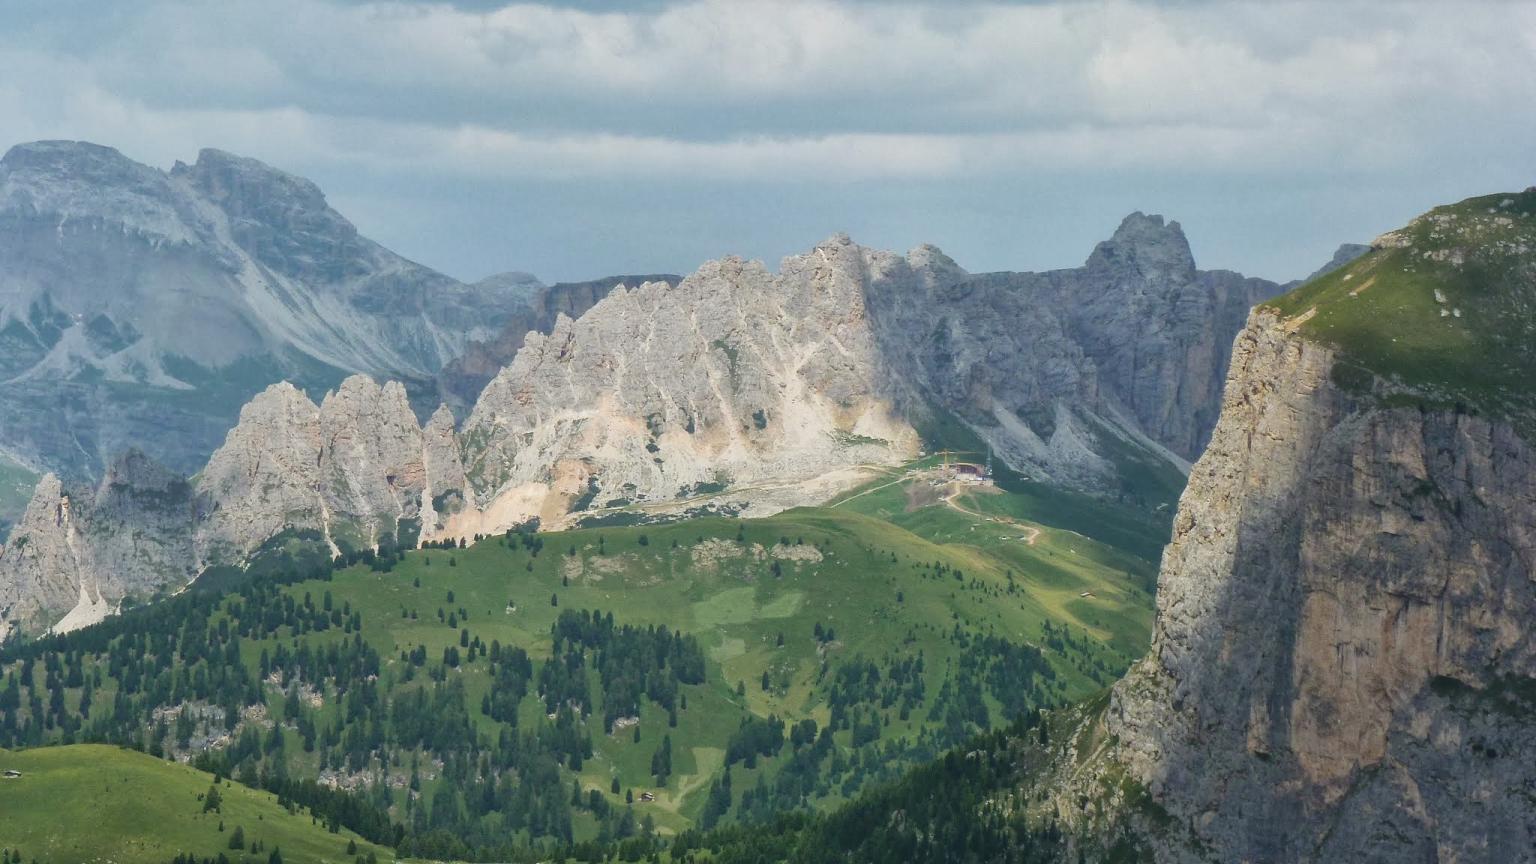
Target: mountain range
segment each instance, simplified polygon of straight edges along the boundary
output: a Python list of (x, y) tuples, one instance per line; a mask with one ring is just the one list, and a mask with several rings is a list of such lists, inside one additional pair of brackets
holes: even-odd
[[(112, 148), (82, 142), (44, 141), (15, 146), (0, 159), (0, 457), (12, 472), (54, 473), (73, 482), (100, 480), (118, 454), (135, 447), (176, 472), (200, 470), (251, 397), (278, 380), (321, 394), (356, 373), (403, 382), (424, 412), (483, 383), (483, 365), (500, 357), (493, 348), (551, 323), (552, 309), (577, 314), (619, 279), (548, 289), (527, 273), (506, 273), (468, 285), (401, 257), (360, 235), (314, 184), (251, 159), (205, 149), (194, 162), (162, 171), (133, 161)], [(15, 518), (10, 496), (0, 493), (0, 519)], [(439, 394), (438, 375), (456, 361)]]
[(702, 509), (756, 515), (826, 500), (866, 476), (866, 466), (895, 465), (942, 441), (942, 428), (967, 428), (982, 449), (963, 458), (993, 460), (1030, 480), (1150, 509), (1173, 499), (1214, 424), (1231, 341), (1252, 304), (1277, 295), (1283, 286), (1225, 271), (1199, 271), (1178, 223), (1135, 212), (1079, 268), (1041, 273), (970, 274), (932, 245), (899, 254), (863, 248), (840, 234), (771, 269), (736, 257), (706, 263), (690, 276), (621, 277), (546, 287), (519, 273), (465, 286), (365, 241), (311, 183), (218, 150), (162, 173), (96, 145), (45, 142), (13, 148), (1, 164), (0, 299), (9, 318), (11, 379), (0, 391), (10, 405), (0, 441), (19, 462), (47, 470), (0, 553), (0, 617), (16, 626), (72, 624), (187, 583), (208, 566), (237, 563), (283, 531), (316, 531), (334, 551), (499, 533), (535, 518), (550, 526), (586, 512), (638, 507), (653, 515)]

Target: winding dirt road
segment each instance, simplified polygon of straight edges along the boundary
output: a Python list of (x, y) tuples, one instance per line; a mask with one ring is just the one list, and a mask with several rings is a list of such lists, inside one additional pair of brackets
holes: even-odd
[(978, 519), (993, 521), (1009, 525), (1025, 533), (1024, 539), (1027, 545), (1034, 546), (1041, 533), (1041, 529), (1008, 517), (987, 515), (967, 508), (956, 501), (962, 490), (956, 490), (942, 498), (946, 505), (955, 510)]

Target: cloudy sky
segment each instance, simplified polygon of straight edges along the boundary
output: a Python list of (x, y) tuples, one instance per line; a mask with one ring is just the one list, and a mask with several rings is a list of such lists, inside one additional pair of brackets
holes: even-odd
[(1073, 266), (1132, 209), (1180, 219), (1202, 264), (1285, 280), (1307, 273), (1343, 241), (1366, 240), (1436, 203), (1536, 183), (1536, 2), (878, 2), (874, 0), (716, 0), (630, 3), (362, 2), (355, 0), (119, 0), (0, 0), (0, 146), (43, 137), (92, 139), (162, 168), (209, 145), (252, 156), (313, 179), (364, 232), (398, 251), (464, 279), (520, 268), (550, 281), (638, 271), (683, 271), (728, 252), (775, 262), (837, 230), (886, 249), (934, 241), (972, 271)]

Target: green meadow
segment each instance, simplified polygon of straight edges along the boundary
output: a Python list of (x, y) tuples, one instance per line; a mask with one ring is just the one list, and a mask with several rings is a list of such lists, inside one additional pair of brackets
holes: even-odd
[[(381, 566), (364, 563), (251, 592), (234, 583), (168, 601), (193, 611), (149, 606), (115, 622), (125, 636), (95, 637), (89, 631), (31, 649), (38, 670), (17, 692), (17, 739), (33, 745), (105, 740), (185, 759), (210, 746), (228, 775), (260, 787), (279, 774), (353, 788), (413, 836), (431, 836), (438, 849), (451, 836), (503, 837), (538, 845), (558, 830), (570, 842), (665, 835), (731, 820), (753, 821), (786, 809), (826, 810), (1026, 711), (1080, 700), (1110, 684), (1145, 650), (1151, 627), (1151, 561), (1069, 528), (1032, 521), (1041, 504), (1004, 490), (968, 489), (950, 497), (903, 468), (826, 507), (796, 509), (763, 520), (710, 517), (663, 523), (487, 537), (465, 548), (416, 549)], [(590, 707), (571, 715), (542, 694), (545, 668), (577, 661), (555, 649), (552, 627), (576, 610), (694, 640), (703, 675), (676, 684), (677, 704), (641, 697), (638, 712), (609, 710), (601, 669), (614, 643), (590, 647), (575, 673), (590, 694)], [(540, 808), (569, 804), (568, 829), (503, 824), (497, 810), (474, 809), (480, 797), (516, 794), (483, 765), (504, 755), (529, 772), (548, 766)], [(194, 799), (207, 785), (198, 773), (132, 752), (95, 749), (150, 773), (134, 781), (155, 796), (114, 797), (127, 820), (152, 825), (169, 818), (152, 801)], [(440, 722), (470, 725), (470, 759), (403, 738), (396, 702), (425, 694), (455, 700)], [(525, 650), (533, 675), (512, 714), (495, 716), (497, 660)], [(27, 817), (23, 849), (43, 861), (87, 860), (43, 845), (46, 820)], [(102, 860), (160, 862), (167, 846), (125, 846), (103, 853)], [(174, 655), (133, 634), (136, 614), (150, 631), (181, 629)], [(781, 722), (776, 740), (745, 756), (744, 735)], [(284, 853), (328, 854), (312, 840), (282, 840)], [(340, 679), (315, 670), (326, 657), (357, 666)], [(218, 656), (232, 656), (237, 635), (240, 680), (218, 672)], [(571, 733), (591, 749), (573, 757), (552, 741)], [(40, 748), (18, 754), (29, 759), (61, 758), (76, 748)], [(252, 807), (275, 798), (234, 784)], [(188, 812), (187, 833), (217, 825)], [(668, 741), (670, 772), (653, 770)], [(154, 719), (183, 707), (196, 719)], [(809, 738), (791, 743), (789, 733), (809, 724)], [(20, 664), (0, 662), (0, 674), (17, 675)]]
[[(27, 862), (167, 862), (183, 852), (209, 858), (225, 853), (232, 862), (269, 861), (271, 850), (277, 850), (285, 862), (352, 862), (371, 853), (386, 862), (390, 851), (369, 844), (344, 829), (333, 835), (307, 815), (280, 807), (273, 795), (224, 780), (217, 785), (221, 801), (217, 810), (205, 810), (205, 797), (215, 781), (212, 774), (110, 745), (75, 745), (0, 752), (0, 771), (21, 771), (21, 778), (0, 780), (0, 848), (19, 852)], [(245, 849), (231, 850), (229, 841), (237, 827), (242, 831)], [(348, 854), (349, 843), (356, 843), (356, 853)]]

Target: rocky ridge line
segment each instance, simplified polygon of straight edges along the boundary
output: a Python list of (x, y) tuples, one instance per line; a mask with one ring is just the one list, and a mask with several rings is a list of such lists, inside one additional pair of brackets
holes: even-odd
[[(118, 532), (99, 532), (100, 550), (66, 565), (15, 550), (37, 534), (65, 534), (57, 522), (29, 518), (0, 557), (0, 615), (33, 628), (60, 620), (86, 583), (113, 604), (155, 585), (172, 589), (209, 564), (238, 563), (282, 531), (314, 531), (335, 549), (492, 534), (535, 518), (550, 526), (590, 508), (634, 504), (677, 512), (708, 506), (755, 515), (826, 500), (866, 476), (861, 466), (894, 465), (917, 455), (920, 428), (956, 418), (995, 449), (998, 459), (1038, 480), (1149, 503), (1181, 485), (1184, 456), (1204, 438), (1202, 401), (1225, 366), (1228, 319), (1278, 286), (1229, 274), (1197, 272), (1178, 224), (1134, 213), (1082, 268), (1048, 273), (968, 274), (935, 247), (922, 246), (905, 255), (866, 249), (840, 235), (782, 263), (778, 272), (734, 257), (708, 263), (681, 282), (618, 287), (575, 318), (557, 314), (548, 334), (529, 333), (514, 359), (486, 387), (459, 432), (443, 408), (422, 428), (402, 386), (349, 377), (317, 406), (290, 384), (273, 385), (250, 402), (190, 490), (187, 554), (170, 566), (148, 561), (130, 576), (102, 575), (92, 563), (121, 545)], [(1127, 478), (1148, 465), (1164, 479), (1158, 489), (1131, 489)], [(76, 511), (89, 508), (91, 496), (76, 493)]]

